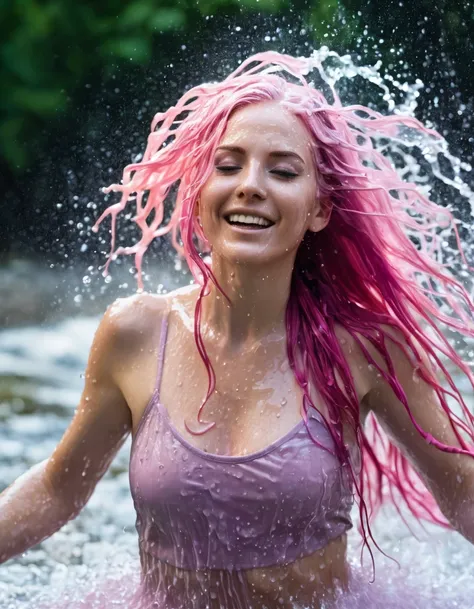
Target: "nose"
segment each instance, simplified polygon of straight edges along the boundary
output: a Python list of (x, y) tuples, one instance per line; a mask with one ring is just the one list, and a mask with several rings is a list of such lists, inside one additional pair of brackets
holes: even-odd
[(264, 182), (264, 176), (262, 176), (257, 165), (253, 164), (241, 171), (241, 179), (237, 189), (237, 197), (240, 199), (251, 200), (255, 198), (257, 199), (264, 200), (267, 196), (265, 183)]

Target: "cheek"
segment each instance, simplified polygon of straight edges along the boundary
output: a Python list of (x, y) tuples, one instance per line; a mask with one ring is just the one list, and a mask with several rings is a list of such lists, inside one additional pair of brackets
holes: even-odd
[(288, 214), (291, 222), (299, 229), (301, 229), (310, 222), (315, 205), (315, 200), (311, 193), (306, 193), (302, 196), (299, 192), (299, 196), (288, 197), (289, 205), (289, 212)]
[(209, 188), (203, 188), (200, 193), (198, 200), (198, 204), (196, 207), (197, 212), (202, 222), (204, 222), (212, 209), (212, 202), (213, 198), (212, 193)]
[(213, 188), (208, 188), (201, 191), (199, 202), (198, 214), (202, 230), (206, 238), (209, 239), (214, 240), (216, 233), (219, 229), (218, 225), (220, 209), (219, 198), (216, 194)]
[(199, 199), (200, 201), (200, 216), (208, 216), (214, 213), (218, 213), (219, 207), (222, 201), (224, 201), (226, 196), (226, 190), (220, 185), (214, 181), (208, 181), (201, 190)]

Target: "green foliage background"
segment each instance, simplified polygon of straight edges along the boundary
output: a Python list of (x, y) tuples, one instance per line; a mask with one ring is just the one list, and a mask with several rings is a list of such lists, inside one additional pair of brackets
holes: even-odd
[[(208, 0), (181, 2), (166, 0), (103, 1), (39, 0), (11, 0), (0, 5), (0, 20), (3, 41), (0, 52), (0, 79), (2, 86), (0, 132), (0, 153), (12, 169), (25, 169), (31, 161), (29, 150), (29, 139), (36, 136), (41, 127), (77, 106), (78, 92), (88, 83), (93, 83), (118, 69), (122, 63), (148, 64), (151, 60), (160, 63), (160, 55), (154, 53), (154, 43), (158, 42), (165, 48), (173, 47), (184, 32), (192, 32), (207, 15), (224, 11), (231, 14), (256, 11), (272, 12), (289, 10), (286, 0)], [(335, 6), (334, 0), (320, 5), (320, 14), (329, 17)], [(160, 53), (163, 61), (167, 54)]]
[[(292, 52), (292, 35), (304, 27), (309, 44), (316, 47), (326, 44), (340, 53), (350, 52), (365, 64), (381, 58), (389, 69), (396, 70), (395, 51), (402, 56), (406, 72), (425, 81), (427, 94), (420, 102), (420, 113), (438, 114), (438, 127), (458, 133), (455, 144), (469, 156), (472, 152), (472, 129), (465, 120), (474, 99), (473, 71), (474, 59), (474, 9), (471, 1), (452, 0), (321, 0), (59, 0), (6, 0), (0, 4), (1, 43), (0, 48), (0, 168), (4, 181), (4, 221), (0, 227), (0, 243), (7, 252), (13, 235), (21, 233), (20, 242), (29, 232), (18, 233), (18, 227), (24, 227), (29, 210), (39, 208), (49, 209), (55, 200), (67, 197), (64, 184), (50, 183), (47, 188), (55, 192), (46, 193), (47, 174), (57, 172), (57, 160), (79, 147), (80, 134), (87, 130), (89, 139), (100, 143), (107, 121), (119, 120), (124, 105), (133, 97), (141, 98), (152, 78), (164, 72), (173, 60), (189, 69), (176, 77), (174, 94), (199, 80), (199, 70), (192, 71), (192, 54), (202, 56), (204, 39), (220, 41), (237, 23), (248, 29), (247, 42), (254, 37), (255, 51), (271, 48), (281, 50), (281, 39), (265, 42), (261, 33), (266, 18), (284, 30), (288, 42), (286, 52)], [(96, 95), (96, 107), (101, 104), (97, 91), (102, 87), (113, 88), (115, 82), (120, 93), (109, 104), (115, 106), (108, 114), (91, 109), (91, 101)], [(218, 51), (214, 63), (225, 60), (232, 69), (238, 62), (238, 54), (220, 58)], [(187, 46), (186, 54), (181, 51), (184, 40)], [(464, 111), (459, 114), (456, 109), (462, 104)]]

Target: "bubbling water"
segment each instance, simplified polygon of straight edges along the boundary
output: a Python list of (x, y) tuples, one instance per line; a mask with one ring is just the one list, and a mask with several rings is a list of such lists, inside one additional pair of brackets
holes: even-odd
[[(131, 585), (137, 582), (139, 566), (135, 555), (137, 542), (133, 527), (133, 507), (129, 495), (126, 468), (131, 444), (127, 443), (79, 517), (51, 539), (44, 542), (37, 548), (1, 567), (0, 606), (10, 609), (26, 609), (37, 605), (37, 595), (50, 597), (50, 606), (68, 606), (57, 601), (68, 591), (83, 582), (79, 590), (95, 588), (110, 599), (125, 598), (102, 586), (102, 578), (122, 578)], [(38, 369), (42, 371), (43, 401), (38, 403), (29, 425), (25, 418), (15, 414), (15, 402), (22, 397), (19, 390), (5, 407), (9, 418), (8, 425), (0, 430), (0, 469), (3, 483), (8, 484), (19, 474), (17, 463), (30, 464), (48, 457), (54, 444), (58, 441), (79, 395), (80, 387), (62, 387), (61, 380), (84, 366), (92, 334), (97, 321), (78, 318), (69, 325), (60, 324), (48, 329), (26, 328), (23, 335), (3, 333), (0, 337), (0, 354), (9, 374), (37, 380)], [(436, 233), (442, 247), (438, 249), (440, 263), (447, 264), (472, 295), (472, 280), (468, 268), (474, 245), (470, 237), (474, 227), (473, 192), (470, 185), (473, 167), (451, 153), (447, 140), (406, 127), (395, 137), (378, 139), (374, 144), (393, 164), (403, 179), (414, 184), (423, 195), (442, 205), (453, 214), (462, 239), (463, 259), (451, 226), (437, 225)], [(356, 65), (349, 55), (341, 56), (323, 46), (308, 58), (307, 77), (331, 99), (331, 91), (336, 90), (343, 103), (364, 97), (365, 106), (375, 110), (408, 116), (415, 116), (423, 84), (418, 80), (409, 84), (389, 74), (382, 75), (380, 62), (372, 66)], [(410, 565), (421, 550), (425, 558), (417, 580), (413, 580), (413, 572), (405, 575), (419, 588), (430, 587), (435, 580), (443, 584), (447, 607), (454, 590), (461, 585), (467, 587), (474, 579), (472, 547), (457, 534), (428, 527), (428, 533), (419, 541), (407, 536), (398, 516), (388, 508), (380, 516), (374, 527), (375, 538), (384, 541), (383, 548), (405, 565)], [(56, 344), (54, 354), (23, 348), (34, 340), (36, 344)], [(474, 361), (474, 346), (464, 342), (460, 344), (464, 359)], [(349, 556), (352, 561), (357, 553), (357, 537), (350, 533)], [(82, 338), (73, 345), (66, 339), (73, 324)], [(33, 428), (43, 436), (43, 443), (31, 443), (31, 432)], [(74, 363), (62, 371), (57, 367), (61, 357)], [(83, 289), (90, 289), (92, 272), (83, 277)], [(415, 222), (420, 216), (415, 205), (410, 213)], [(132, 229), (122, 226), (120, 232), (129, 237)], [(58, 393), (64, 392), (64, 402), (56, 403)], [(407, 516), (413, 529), (418, 530), (416, 523)], [(472, 396), (468, 395), (469, 408), (473, 409)], [(14, 441), (6, 436), (14, 429)], [(107, 244), (107, 238), (101, 237), (101, 245)], [(382, 568), (393, 569), (389, 564)]]

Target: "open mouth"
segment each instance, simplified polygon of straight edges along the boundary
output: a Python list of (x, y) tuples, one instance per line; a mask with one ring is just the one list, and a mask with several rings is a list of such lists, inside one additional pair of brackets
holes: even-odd
[(274, 223), (264, 218), (258, 216), (237, 214), (230, 214), (225, 218), (228, 223), (233, 226), (240, 228), (255, 230), (262, 230), (271, 227)]

